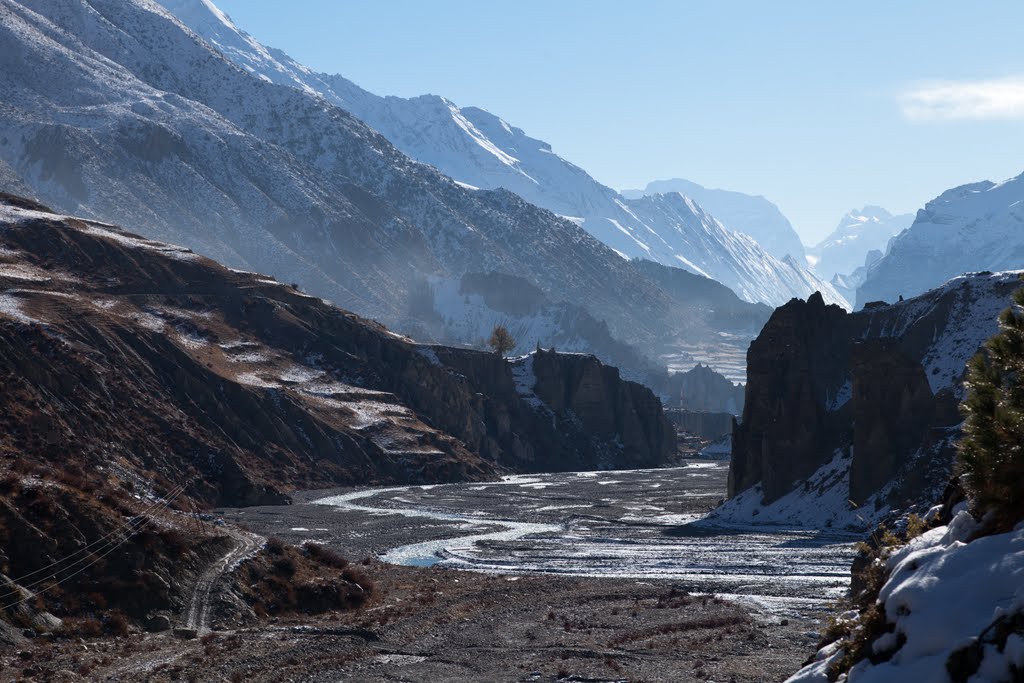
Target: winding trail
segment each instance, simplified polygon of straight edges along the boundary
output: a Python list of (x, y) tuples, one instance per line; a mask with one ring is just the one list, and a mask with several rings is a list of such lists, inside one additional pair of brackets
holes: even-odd
[(201, 635), (209, 630), (209, 614), (211, 591), (215, 583), (236, 564), (258, 551), (263, 541), (263, 537), (226, 526), (223, 531), (235, 542), (233, 547), (219, 559), (208, 566), (200, 575), (193, 589), (185, 617), (184, 627), (195, 630), (197, 635)]

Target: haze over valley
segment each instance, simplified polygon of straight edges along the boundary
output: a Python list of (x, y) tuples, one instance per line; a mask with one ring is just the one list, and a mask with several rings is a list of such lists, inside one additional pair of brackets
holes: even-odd
[[(1024, 669), (1021, 447), (1024, 442), (1024, 192), (1021, 78), (977, 72), (995, 63), (1024, 72), (1014, 50), (974, 35), (1019, 24), (1020, 7), (996, 2), (989, 16), (964, 19), (962, 44), (949, 39), (948, 9), (809, 8), (743, 6), (730, 29), (714, 3), (642, 3), (625, 15), (603, 3), (517, 4), (501, 19), (490, 5), (453, 19), (451, 6), (296, 4), (202, 0), (0, 0), (0, 372), (4, 378), (0, 438), (0, 667), (4, 680), (205, 681), (1017, 681)], [(823, 48), (820, 38), (849, 18), (881, 24), (858, 56)], [(903, 35), (921, 22), (946, 41), (925, 72)], [(515, 53), (572, 11), (573, 34), (536, 44), (552, 66), (530, 70), (538, 55)], [(806, 97), (823, 73), (850, 89), (844, 112)], [(723, 48), (714, 61), (678, 58), (716, 36)], [(593, 46), (618, 31), (624, 50), (613, 64)], [(481, 26), (514, 28), (532, 18), (529, 32), (482, 41)], [(668, 112), (676, 122), (658, 145), (648, 141)], [(864, 86), (866, 73), (882, 74), (896, 89)], [(532, 87), (557, 89), (551, 98), (512, 96)], [(772, 67), (774, 92), (749, 83)], [(752, 53), (774, 31), (779, 50)], [(569, 77), (580, 103), (563, 97)], [(420, 67), (442, 64), (434, 81)]]

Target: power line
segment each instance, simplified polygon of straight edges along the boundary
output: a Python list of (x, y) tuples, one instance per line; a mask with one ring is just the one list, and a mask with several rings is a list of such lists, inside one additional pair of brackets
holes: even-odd
[[(141, 513), (113, 530), (76, 551), (49, 564), (10, 581), (21, 584), (25, 579), (50, 569), (76, 556), (89, 551), (95, 546), (103, 544), (109, 538), (119, 534), (125, 529), (135, 523), (141, 517), (150, 514), (165, 503), (166, 499), (162, 499), (153, 504)], [(172, 489), (167, 495), (176, 495), (189, 483), (187, 482)], [(0, 598), (6, 597), (0, 594)]]
[[(29, 589), (83, 562), (88, 559), (88, 555), (79, 559), (65, 567), (53, 570), (57, 566), (83, 553), (91, 553), (102, 549), (112, 541), (107, 539), (113, 539), (127, 532), (131, 535), (149, 520), (145, 516), (156, 514), (160, 508), (166, 508), (174, 498), (181, 494), (191, 481), (189, 481), (176, 487), (162, 500), (152, 505), (130, 521), (92, 542), (75, 552), (32, 572), (10, 581), (22, 588)], [(28, 578), (52, 570), (51, 574), (32, 581), (31, 583), (23, 584), (24, 580)], [(20, 589), (16, 588), (0, 595), (0, 600), (18, 593)]]
[[(120, 540), (102, 554), (96, 557), (93, 561), (71, 574), (35, 592), (31, 595), (4, 607), (7, 610), (34, 599), (40, 594), (49, 590), (79, 575), (92, 566), (96, 564), (110, 554), (129, 539), (133, 535), (134, 531)], [(164, 500), (165, 505), (169, 505), (171, 501), (181, 493), (180, 489), (174, 496), (171, 496)], [(33, 585), (36, 585), (45, 579), (43, 579)], [(180, 487), (183, 491), (184, 486)]]

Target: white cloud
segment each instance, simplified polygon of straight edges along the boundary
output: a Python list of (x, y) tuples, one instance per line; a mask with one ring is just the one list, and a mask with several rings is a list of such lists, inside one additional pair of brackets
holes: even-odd
[(925, 83), (913, 86), (900, 96), (903, 115), (910, 120), (968, 120), (991, 119), (1024, 119), (1024, 77), (971, 81), (946, 81)]

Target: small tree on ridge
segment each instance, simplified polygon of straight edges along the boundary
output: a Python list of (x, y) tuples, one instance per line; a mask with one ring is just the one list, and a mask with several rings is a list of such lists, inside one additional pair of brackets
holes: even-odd
[(507, 328), (504, 325), (498, 324), (493, 328), (488, 344), (497, 355), (504, 356), (515, 347), (515, 341)]

